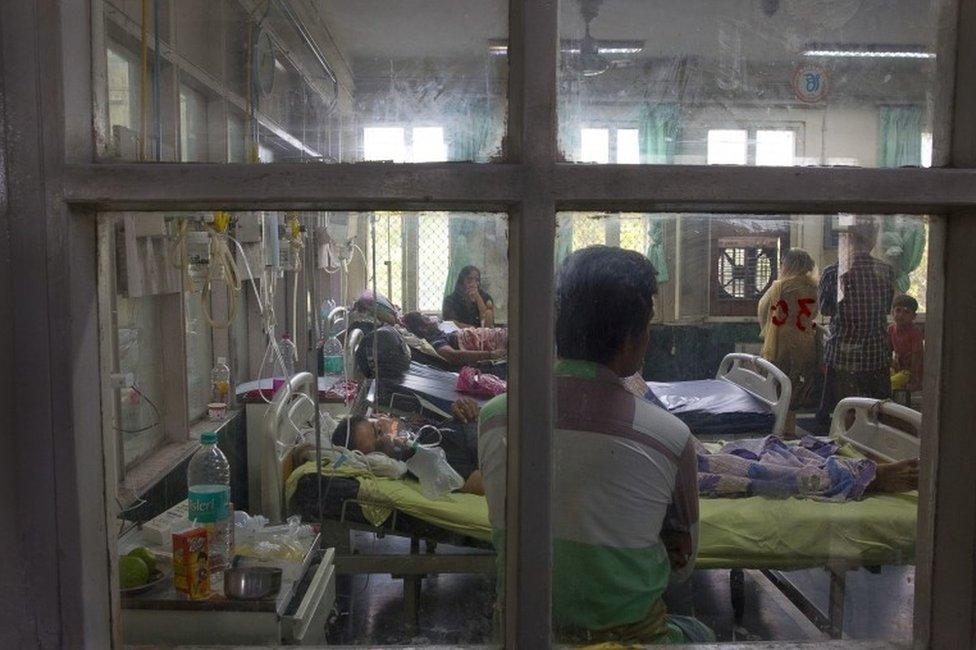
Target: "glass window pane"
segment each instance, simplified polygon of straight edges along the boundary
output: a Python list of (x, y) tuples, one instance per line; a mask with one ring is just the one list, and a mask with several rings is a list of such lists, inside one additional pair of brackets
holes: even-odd
[[(144, 625), (135, 611), (188, 611), (169, 575), (157, 587), (124, 597), (121, 619), (123, 637), (151, 645), (260, 644), (281, 633), (280, 642), (374, 646), (417, 643), (417, 632), (405, 624), (404, 565), (416, 561), (422, 539), (425, 580), (417, 603), (422, 616), (445, 622), (424, 630), (425, 644), (484, 645), (496, 642), (496, 555), (504, 563), (504, 535), (493, 537), (482, 472), (490, 466), (493, 478), (505, 477), (505, 458), (490, 450), (483, 464), (477, 428), (504, 420), (507, 384), (508, 226), (506, 214), (461, 212), (233, 212), (100, 213), (100, 323), (111, 343), (101, 380), (106, 393), (114, 393), (105, 439), (117, 439), (131, 482), (151, 474), (138, 515), (151, 519), (187, 498), (187, 457), (199, 449), (198, 433), (219, 428), (218, 446), (228, 459), (233, 509), (279, 522), (296, 515), (307, 525), (322, 523), (323, 546), (362, 563), (363, 571), (324, 585), (328, 599), (314, 606), (339, 615), (313, 618), (301, 640), (274, 623), (268, 632), (219, 625), (175, 626), (167, 616)], [(242, 564), (283, 565), (281, 606), (304, 588), (302, 580), (320, 579), (335, 567), (300, 567), (314, 537), (310, 531), (291, 531), (286, 547), (238, 530), (234, 542)], [(140, 545), (161, 559), (173, 557), (169, 532), (131, 525), (132, 510), (120, 524), (119, 556)], [(319, 413), (304, 391), (290, 392), (286, 379), (305, 371), (319, 375)], [(206, 420), (220, 398), (222, 376), (212, 372), (226, 354), (230, 377), (222, 397), (230, 408), (220, 422)], [(222, 608), (248, 616), (256, 605), (225, 600), (220, 574), (210, 580)], [(399, 499), (397, 514), (367, 505), (379, 498)], [(137, 565), (118, 572), (141, 585), (144, 580)], [(320, 423), (322, 464), (316, 462), (315, 421)], [(277, 418), (271, 400), (290, 402)], [(440, 516), (445, 507), (459, 518)]]
[(640, 162), (639, 133), (638, 129), (617, 129), (616, 133), (617, 139), (617, 147), (616, 162), (619, 164), (637, 164)]
[(584, 128), (581, 132), (581, 161), (586, 162), (605, 163), (609, 162), (609, 133), (608, 129), (595, 128)]
[(429, 312), (436, 312), (441, 309), (447, 285), (453, 280), (449, 277), (450, 265), (450, 216), (443, 213), (424, 213), (419, 216), (418, 276), (418, 297), (417, 306), (420, 311)]
[(192, 422), (202, 419), (207, 413), (207, 406), (211, 401), (211, 371), (215, 363), (212, 345), (212, 328), (205, 315), (200, 294), (185, 293), (185, 317), (188, 419)]
[(396, 127), (365, 127), (364, 132), (364, 139), (363, 148), (365, 160), (404, 162), (406, 155), (406, 148), (403, 129)]
[[(155, 142), (161, 142), (158, 160), (229, 162), (242, 146), (248, 162), (320, 161), (329, 163), (395, 159), (402, 162), (461, 161), (487, 162), (500, 156), (507, 121), (508, 3), (504, 0), (361, 2), (351, 0), (277, 1), (253, 8), (234, 0), (181, 4), (159, 0), (159, 26), (154, 24), (151, 4), (144, 37), (141, 5), (137, 2), (104, 3), (106, 43), (98, 44), (108, 73), (100, 93), (108, 96), (107, 108), (99, 105), (99, 124), (105, 124), (108, 157), (130, 160), (157, 160)], [(238, 148), (204, 147), (181, 154), (176, 148), (198, 132), (180, 129), (184, 101), (171, 90), (185, 84), (207, 98), (211, 144), (236, 139)], [(368, 150), (363, 128), (403, 128), (405, 135), (405, 158), (379, 158)], [(247, 128), (236, 134), (225, 118), (240, 112)], [(140, 80), (144, 39), (148, 76)], [(440, 138), (423, 129), (441, 129)], [(449, 28), (444, 28), (444, 16), (450, 16)]]
[(412, 162), (435, 162), (447, 160), (447, 148), (444, 139), (443, 127), (417, 127), (413, 129), (412, 151)]
[(741, 165), (747, 163), (747, 132), (743, 130), (720, 130), (714, 129), (708, 131), (707, 142), (707, 164), (736, 164)]
[[(900, 640), (912, 638), (918, 476), (912, 465), (920, 454), (919, 431), (926, 320), (903, 293), (922, 302), (927, 269), (927, 218), (919, 216), (830, 215), (644, 214), (594, 215), (559, 213), (557, 242), (594, 223), (619, 221), (620, 247), (586, 247), (556, 257), (556, 353), (552, 496), (554, 643), (598, 643), (625, 639), (632, 644), (721, 641), (821, 641), (831, 625), (802, 602), (823, 603), (832, 588), (848, 614), (835, 622), (845, 638)], [(489, 511), (505, 495), (488, 489)], [(632, 246), (635, 233), (646, 233), (647, 248)]]
[(147, 455), (161, 444), (165, 436), (160, 409), (163, 404), (161, 354), (159, 342), (159, 327), (156, 316), (160, 301), (152, 297), (131, 298), (124, 294), (116, 294), (117, 314), (118, 360), (119, 372), (123, 374), (131, 373), (132, 385), (119, 390), (120, 420), (120, 430), (123, 440), (124, 466), (130, 466)]
[(367, 236), (368, 266), (367, 272), (369, 279), (367, 286), (372, 291), (374, 272), (376, 290), (385, 295), (398, 307), (404, 305), (404, 235), (402, 214), (395, 212), (381, 212), (376, 214), (375, 223), (371, 223)]
[[(854, 164), (867, 167), (921, 166), (920, 134), (931, 132), (939, 95), (938, 80), (944, 63), (936, 55), (945, 4), (929, 0), (918, 3), (893, 2), (870, 6), (851, 1), (809, 3), (799, 0), (709, 3), (659, 3), (626, 0), (560, 2), (558, 111), (560, 149), (569, 161), (594, 162), (579, 145), (580, 128), (591, 125), (640, 129), (641, 162), (655, 164), (704, 164), (711, 160), (710, 129), (744, 129), (752, 140), (757, 129), (793, 130), (796, 138), (795, 157), (757, 160), (755, 164), (796, 165)], [(751, 151), (747, 161), (721, 164), (752, 164)]]
[(111, 129), (117, 125), (132, 130), (136, 117), (133, 110), (134, 106), (135, 72), (133, 63), (122, 50), (109, 45), (107, 50), (108, 68), (109, 123)]
[(202, 162), (207, 160), (207, 106), (206, 99), (198, 92), (182, 84), (179, 91), (180, 111), (180, 136), (181, 162)]
[(757, 130), (756, 135), (756, 165), (765, 166), (793, 166), (795, 157), (795, 133), (791, 130)]

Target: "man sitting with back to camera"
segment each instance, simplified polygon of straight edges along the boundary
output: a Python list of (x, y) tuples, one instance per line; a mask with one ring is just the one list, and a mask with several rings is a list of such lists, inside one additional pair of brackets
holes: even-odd
[[(556, 291), (556, 404), (552, 447), (553, 623), (558, 642), (671, 643), (714, 640), (713, 632), (694, 618), (668, 615), (662, 596), (670, 581), (681, 582), (690, 576), (697, 554), (698, 502), (696, 450), (689, 428), (670, 413), (629, 392), (622, 381), (641, 368), (649, 340), (656, 283), (654, 266), (640, 253), (596, 245), (568, 256), (559, 273)], [(503, 563), (504, 549), (507, 419), (507, 400), (503, 394), (485, 405), (480, 415), (479, 454), (496, 549)]]

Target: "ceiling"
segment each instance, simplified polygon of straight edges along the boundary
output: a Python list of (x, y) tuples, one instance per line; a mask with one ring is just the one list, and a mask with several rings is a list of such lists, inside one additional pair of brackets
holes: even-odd
[[(935, 38), (935, 0), (603, 0), (591, 25), (591, 34), (598, 39), (637, 39), (645, 42), (641, 57), (693, 56), (775, 62), (791, 60), (811, 42), (844, 45), (918, 46), (933, 51)], [(428, 58), (434, 59), (484, 57), (489, 39), (507, 38), (507, 0), (306, 0), (317, 10), (348, 60)], [(582, 38), (583, 26), (578, 0), (563, 0), (560, 11), (560, 34), (565, 38)], [(776, 9), (769, 16), (764, 10)]]

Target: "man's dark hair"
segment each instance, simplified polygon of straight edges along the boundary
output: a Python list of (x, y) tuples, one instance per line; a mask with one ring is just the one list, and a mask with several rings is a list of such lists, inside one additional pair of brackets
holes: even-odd
[(604, 364), (612, 360), (620, 351), (629, 337), (642, 335), (653, 315), (653, 297), (657, 291), (656, 270), (646, 257), (637, 252), (604, 246), (592, 246), (573, 253), (564, 262), (557, 277), (556, 296), (556, 338), (557, 354), (560, 358), (584, 360)]
[(360, 415), (352, 415), (341, 419), (332, 433), (331, 438), (333, 446), (341, 446), (350, 449), (354, 449), (354, 433), (357, 426), (368, 419)]
[(858, 220), (848, 231), (853, 245), (859, 250), (870, 251), (875, 245), (877, 241), (878, 231), (877, 223), (870, 219), (865, 220)]
[(917, 313), (919, 305), (915, 298), (907, 294), (900, 294), (895, 297), (892, 302), (892, 308), (898, 307), (902, 307), (907, 309), (914, 313)]

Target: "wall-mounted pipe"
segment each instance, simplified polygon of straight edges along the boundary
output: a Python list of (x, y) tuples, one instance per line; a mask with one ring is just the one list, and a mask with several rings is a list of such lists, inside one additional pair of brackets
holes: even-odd
[(299, 35), (306, 46), (332, 82), (335, 97), (334, 101), (338, 101), (339, 89), (339, 85), (337, 77), (332, 67), (328, 62), (320, 48), (299, 18), (286, 0), (275, 0), (275, 4), (278, 6), (289, 22)]
[(154, 58), (153, 99), (154, 121), (155, 153), (155, 159), (157, 162), (162, 160), (161, 156), (162, 142), (162, 126), (160, 102), (161, 102), (160, 85), (161, 70), (160, 59), (160, 39), (159, 32), (160, 0), (153, 0), (154, 28)]

